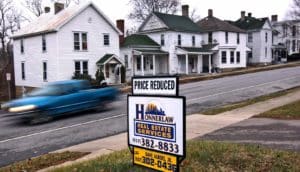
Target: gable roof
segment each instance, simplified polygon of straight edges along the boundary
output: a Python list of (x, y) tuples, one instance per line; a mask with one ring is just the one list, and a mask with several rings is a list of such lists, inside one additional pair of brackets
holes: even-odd
[(231, 22), (231, 23), (240, 28), (246, 30), (251, 30), (262, 29), (265, 23), (266, 22), (270, 19), (266, 18), (256, 18), (247, 16), (246, 15), (244, 19), (240, 19), (234, 22)]
[(89, 7), (91, 7), (96, 10), (96, 11), (112, 28), (114, 30), (120, 35), (122, 35), (122, 34), (119, 30), (97, 6), (92, 2), (88, 2), (88, 3), (81, 5), (77, 5), (71, 6), (55, 14), (51, 12), (43, 14), (34, 21), (30, 23), (26, 26), (17, 32), (12, 36), (12, 38), (17, 39), (22, 37), (26, 37), (38, 35), (46, 33), (56, 32), (66, 24), (81, 13), (86, 9)]
[(123, 64), (121, 60), (114, 54), (105, 54), (104, 56), (100, 58), (101, 59), (97, 61), (96, 64), (99, 65), (103, 65), (107, 63), (112, 59), (116, 59), (119, 63)]
[(232, 32), (245, 33), (246, 31), (235, 26), (225, 21), (219, 19), (213, 16), (209, 16), (197, 22), (198, 25), (201, 29), (202, 30), (206, 32), (223, 31), (228, 32)]
[(138, 34), (134, 34), (132, 35), (131, 35), (125, 38), (125, 40), (123, 44), (122, 43), (122, 47), (129, 46), (154, 46), (158, 47), (161, 46), (149, 37), (150, 36)]
[(170, 30), (182, 32), (188, 32), (197, 33), (201, 32), (200, 28), (197, 25), (197, 24), (192, 21), (189, 17), (177, 15), (161, 13), (157, 12), (153, 12), (153, 13), (149, 15), (149, 16), (144, 22), (139, 29), (140, 32), (141, 30), (153, 15), (157, 17), (168, 27), (167, 30)]

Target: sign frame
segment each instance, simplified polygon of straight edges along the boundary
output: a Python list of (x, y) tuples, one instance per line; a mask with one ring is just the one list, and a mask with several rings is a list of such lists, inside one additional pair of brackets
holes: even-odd
[[(132, 77), (131, 84), (131, 89), (132, 95), (143, 95), (160, 96), (179, 96), (179, 77), (175, 75), (171, 76), (168, 76), (164, 75), (162, 76), (136, 76)], [(176, 81), (175, 86), (175, 93), (174, 95), (164, 94), (146, 94), (148, 93), (140, 94), (136, 94), (134, 91), (134, 80), (139, 79), (139, 80), (146, 79), (144, 80), (157, 79), (168, 79), (166, 78), (170, 78), (175, 80)]]
[[(143, 149), (148, 149), (151, 151), (155, 151), (160, 153), (167, 154), (174, 156), (177, 156), (178, 160), (178, 164), (182, 162), (186, 157), (186, 98), (183, 96), (161, 96), (143, 95), (127, 95), (127, 112), (128, 116), (127, 121), (127, 132), (128, 130), (127, 141), (128, 147), (129, 147), (132, 153), (134, 153), (133, 150), (134, 147), (139, 147)], [(166, 152), (160, 151), (155, 149), (151, 149), (130, 144), (130, 140), (129, 125), (131, 125), (133, 124), (130, 124), (129, 113), (129, 97), (139, 97), (160, 98), (167, 98), (178, 99), (182, 99), (183, 103), (182, 111), (183, 109), (183, 115), (182, 120), (183, 118), (182, 125), (183, 130), (182, 133), (182, 139), (183, 139), (182, 143), (183, 151), (182, 149), (183, 155), (177, 155)]]

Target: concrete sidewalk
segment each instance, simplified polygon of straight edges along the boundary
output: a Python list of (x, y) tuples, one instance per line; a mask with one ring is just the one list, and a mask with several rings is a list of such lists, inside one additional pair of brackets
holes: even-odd
[[(300, 91), (296, 91), (287, 95), (251, 105), (237, 109), (212, 116), (197, 114), (187, 116), (186, 132), (188, 140), (196, 138), (212, 132), (230, 125), (244, 120), (252, 117), (261, 113), (275, 108), (283, 105), (291, 103), (295, 101), (300, 100)], [(117, 135), (93, 141), (81, 144), (60, 150), (55, 152), (73, 151), (86, 152), (90, 152), (92, 153), (82, 158), (75, 161), (69, 162), (56, 166), (51, 167), (40, 171), (47, 171), (52, 170), (56, 168), (70, 165), (75, 163), (93, 159), (102, 155), (108, 154), (117, 151), (125, 149), (128, 147), (127, 142), (127, 133), (122, 133)]]

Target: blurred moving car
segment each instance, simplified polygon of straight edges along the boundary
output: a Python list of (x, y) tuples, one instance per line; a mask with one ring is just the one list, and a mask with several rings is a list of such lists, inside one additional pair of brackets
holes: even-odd
[(66, 114), (79, 112), (91, 109), (103, 108), (109, 103), (116, 99), (118, 94), (118, 90), (112, 87), (98, 88), (92, 88), (89, 82), (85, 80), (71, 80), (67, 81), (62, 81), (51, 83), (42, 88), (33, 91), (25, 96), (25, 97), (8, 102), (1, 105), (1, 109), (3, 109), (15, 114), (20, 115), (21, 119), (28, 121), (32, 124), (40, 123), (49, 121), (54, 117)]

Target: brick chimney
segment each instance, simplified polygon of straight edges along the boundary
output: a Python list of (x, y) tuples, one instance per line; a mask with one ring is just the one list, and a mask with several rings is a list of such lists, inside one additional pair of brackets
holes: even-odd
[(45, 7), (44, 10), (45, 13), (49, 13), (50, 11), (50, 7)]
[(209, 17), (213, 17), (213, 10), (211, 9), (208, 10), (208, 15)]
[(121, 19), (119, 20), (117, 20), (116, 23), (117, 27), (122, 33), (123, 34), (119, 36), (119, 42), (120, 46), (124, 43), (125, 39), (124, 33), (125, 34), (124, 32), (125, 28), (124, 30), (124, 25), (125, 21)]
[(62, 3), (55, 2), (54, 5), (54, 14), (56, 14), (64, 9), (64, 4)]
[(277, 22), (278, 20), (278, 15), (272, 15), (271, 18), (272, 23), (273, 22)]
[(249, 12), (248, 15), (248, 17), (252, 17), (252, 13)]
[(182, 16), (190, 17), (189, 16), (189, 5), (182, 5)]
[(245, 20), (246, 11), (245, 13), (245, 11), (241, 11), (241, 19), (242, 21)]

